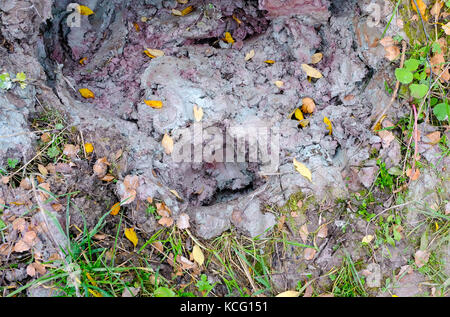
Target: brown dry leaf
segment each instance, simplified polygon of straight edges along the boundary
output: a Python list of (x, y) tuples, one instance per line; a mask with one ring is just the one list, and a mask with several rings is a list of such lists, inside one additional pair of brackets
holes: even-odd
[(48, 199), (50, 190), (50, 184), (46, 183), (43, 183), (39, 184), (39, 187), (43, 189), (40, 189), (39, 194), (42, 201)]
[(440, 131), (436, 131), (431, 133), (426, 135), (426, 136), (431, 142), (427, 143), (430, 144), (434, 145), (438, 143), (439, 143), (441, 139), (441, 135)]
[(101, 179), (102, 178), (106, 175), (108, 167), (109, 164), (110, 166), (110, 163), (108, 162), (106, 157), (101, 157), (103, 158), (98, 159), (94, 165), (93, 167), (94, 175)]
[(76, 156), (79, 150), (79, 146), (76, 146), (72, 144), (67, 144), (64, 146), (63, 153), (63, 154), (71, 158), (77, 157)]
[(202, 120), (203, 116), (203, 111), (202, 107), (198, 107), (197, 105), (194, 105), (193, 108), (194, 117), (196, 122), (200, 122)]
[(20, 187), (25, 190), (28, 190), (32, 188), (32, 186), (31, 182), (29, 178), (23, 178), (20, 183)]
[(96, 234), (92, 237), (95, 239), (99, 241), (103, 240), (107, 238), (107, 235), (103, 234)]
[(87, 88), (83, 88), (79, 89), (79, 91), (82, 97), (86, 98), (84, 99), (88, 99), (90, 98), (95, 99), (95, 96), (93, 92)]
[(116, 203), (111, 207), (111, 209), (110, 214), (114, 216), (118, 214), (120, 210), (120, 202)]
[(23, 233), (25, 231), (27, 224), (24, 218), (16, 218), (12, 223), (12, 228), (15, 230), (17, 230)]
[(285, 215), (284, 215), (280, 217), (277, 224), (278, 230), (281, 231), (285, 223), (286, 217)]
[(182, 230), (185, 229), (189, 228), (190, 226), (189, 222), (190, 218), (188, 214), (184, 213), (181, 213), (179, 217), (176, 224), (178, 228)]
[(154, 100), (144, 100), (145, 104), (155, 109), (161, 109), (163, 107), (163, 103), (162, 101)]
[(166, 227), (170, 227), (172, 226), (174, 222), (173, 218), (169, 217), (163, 217), (157, 222), (161, 225)]
[(304, 243), (306, 243), (308, 239), (309, 231), (308, 232), (307, 224), (305, 224), (300, 227), (299, 232), (301, 238)]
[(328, 234), (327, 224), (325, 223), (326, 224), (322, 224), (319, 229), (317, 235), (317, 237), (322, 238), (326, 238)]
[(135, 175), (127, 175), (124, 180), (123, 182), (124, 190), (123, 196), (121, 197), (122, 205), (128, 204), (134, 201), (136, 197), (136, 190), (139, 185), (139, 177)]
[(441, 27), (443, 28), (443, 29), (446, 35), (450, 35), (450, 22), (449, 22)]
[(10, 179), (9, 178), (8, 176), (2, 176), (1, 180), (3, 184), (8, 184)]
[(389, 61), (393, 61), (398, 58), (400, 54), (400, 50), (399, 47), (395, 46), (388, 46), (390, 47), (385, 47), (385, 56)]
[(312, 297), (313, 291), (311, 284), (312, 283), (308, 283), (305, 290), (303, 297)]
[(382, 140), (382, 144), (383, 148), (385, 148), (389, 147), (390, 144), (395, 138), (394, 134), (390, 131), (386, 130), (377, 131), (379, 136)]
[(406, 171), (406, 175), (412, 180), (410, 181), (416, 181), (420, 176), (420, 170), (416, 168), (414, 174), (412, 174), (412, 170), (410, 168)]
[(180, 10), (172, 9), (172, 14), (176, 16), (182, 16), (182, 12)]
[(398, 18), (396, 20), (396, 25), (401, 29), (405, 28), (404, 27), (404, 23), (402, 19)]
[(303, 113), (307, 113), (309, 114), (314, 112), (316, 107), (314, 100), (311, 98), (307, 97), (302, 99), (302, 105), (301, 110)]
[(313, 67), (310, 66), (306, 64), (302, 64), (301, 66), (303, 70), (307, 75), (308, 76), (314, 78), (322, 78), (323, 76), (321, 72)]
[(54, 211), (55, 210), (57, 212), (61, 211), (63, 207), (62, 204), (56, 203), (55, 203), (51, 205)]
[(317, 251), (313, 248), (305, 248), (304, 251), (304, 256), (306, 260), (312, 260), (314, 257)]
[(205, 258), (203, 253), (200, 247), (196, 244), (195, 244), (193, 248), (192, 255), (194, 261), (201, 267), (204, 262)]
[(134, 229), (135, 228), (129, 228), (125, 229), (125, 235), (127, 239), (133, 243), (134, 247), (136, 247), (138, 242), (138, 238), (136, 233)]
[(113, 175), (109, 174), (106, 175), (100, 179), (103, 181), (110, 182), (114, 180), (116, 178)]
[(378, 42), (384, 47), (389, 47), (395, 45), (395, 42), (392, 37), (388, 36), (385, 37)]
[(430, 14), (434, 17), (436, 21), (439, 20), (439, 17), (441, 9), (444, 3), (439, 0), (437, 0), (433, 6), (430, 11)]
[(172, 138), (169, 135), (165, 134), (163, 138), (161, 143), (164, 149), (166, 154), (171, 154), (173, 150), (174, 146), (174, 142)]
[(185, 257), (184, 256), (180, 256), (178, 257), (177, 258), (177, 263), (178, 261), (180, 265), (181, 263), (181, 267), (184, 271), (185, 270), (193, 269), (196, 263), (192, 262)]
[(256, 51), (252, 50), (246, 54), (245, 57), (245, 61), (249, 61), (251, 59), (255, 56), (255, 52)]
[(420, 268), (425, 265), (428, 261), (429, 260), (430, 254), (428, 251), (418, 250), (415, 254), (415, 264), (416, 264), (418, 268)]
[(38, 163), (38, 168), (39, 172), (44, 176), (47, 176), (48, 172), (48, 171), (43, 165), (39, 164)]
[[(441, 54), (434, 54), (432, 58), (430, 60), (431, 66), (432, 64), (432, 69), (434, 73), (440, 75), (442, 80), (449, 81), (450, 79), (450, 73), (448, 69), (446, 69), (443, 73), (444, 68), (445, 64), (445, 59), (443, 54), (441, 51)], [(441, 74), (443, 71), (442, 76)]]
[(140, 287), (134, 288), (136, 287), (127, 287), (123, 290), (122, 297), (122, 298), (126, 298), (137, 297), (137, 296), (139, 293), (141, 288)]
[(46, 132), (42, 134), (41, 137), (41, 141), (45, 143), (47, 143), (51, 141), (51, 135), (47, 132)]
[(152, 245), (155, 249), (161, 253), (164, 253), (164, 248), (163, 244), (159, 241), (156, 241), (152, 243)]
[(156, 205), (158, 215), (160, 215), (162, 217), (170, 217), (171, 213), (170, 209), (166, 206), (164, 202), (160, 203), (156, 203), (155, 205)]
[(35, 262), (32, 264), (36, 272), (40, 274), (40, 275), (44, 275), (46, 272), (45, 266), (38, 262)]
[(323, 56), (323, 54), (319, 52), (319, 53), (314, 54), (311, 59), (311, 63), (313, 64), (317, 64), (318, 63), (322, 60)]
[(36, 273), (36, 271), (33, 265), (31, 264), (29, 264), (26, 269), (27, 274), (32, 277), (34, 277)]

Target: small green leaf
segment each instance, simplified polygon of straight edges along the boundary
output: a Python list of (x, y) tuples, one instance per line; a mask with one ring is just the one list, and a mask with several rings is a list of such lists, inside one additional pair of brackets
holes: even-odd
[(19, 162), (19, 160), (18, 159), (14, 159), (8, 158), (8, 162), (7, 160), (8, 166), (12, 169), (14, 169), (17, 165)]
[(6, 228), (6, 224), (0, 219), (0, 230), (4, 230), (2, 229)]
[(24, 82), (26, 79), (27, 78), (25, 73), (21, 72), (19, 73), (17, 73), (16, 76), (16, 80), (19, 81)]
[(434, 53), (441, 54), (441, 48), (439, 43), (438, 42), (434, 42), (432, 45), (432, 52)]
[(409, 87), (411, 94), (411, 96), (417, 99), (421, 99), (422, 98), (427, 94), (428, 90), (429, 89), (427, 85), (423, 84), (413, 84)]
[(64, 128), (63, 124), (59, 123), (55, 125), (55, 129), (60, 130)]
[(417, 70), (420, 64), (420, 61), (415, 59), (411, 59), (413, 58), (406, 60), (404, 64), (405, 64), (405, 67), (407, 70), (412, 72)]
[(50, 158), (54, 158), (60, 154), (60, 151), (57, 146), (53, 146), (51, 147), (47, 150), (47, 154)]
[(166, 287), (158, 287), (154, 292), (154, 296), (157, 297), (176, 297), (175, 291), (174, 293), (171, 289), (170, 289)]
[(397, 79), (398, 80), (403, 84), (408, 84), (412, 82), (413, 80), (413, 73), (403, 68), (397, 68), (395, 71), (395, 75)]
[(443, 121), (447, 119), (450, 115), (450, 107), (448, 103), (439, 103), (433, 108), (433, 112), (436, 117), (439, 121)]

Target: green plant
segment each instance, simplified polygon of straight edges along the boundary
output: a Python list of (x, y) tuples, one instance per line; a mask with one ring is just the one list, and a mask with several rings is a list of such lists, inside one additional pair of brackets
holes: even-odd
[(15, 78), (13, 79), (12, 80), (9, 73), (4, 73), (0, 74), (0, 89), (8, 90), (12, 87), (13, 83), (17, 82), (23, 90), (27, 86), (26, 81), (27, 78), (25, 73), (21, 72), (17, 73)]
[(329, 275), (329, 277), (333, 283), (332, 291), (335, 296), (340, 297), (346, 297), (367, 296), (364, 286), (364, 279), (360, 277), (356, 269), (355, 264), (351, 258), (350, 255), (346, 254), (343, 260), (343, 263), (340, 269), (335, 273)]
[(217, 283), (214, 283), (212, 286), (208, 280), (207, 276), (204, 274), (202, 274), (200, 280), (197, 281), (196, 286), (198, 289), (198, 291), (202, 293), (205, 298), (212, 290)]
[(394, 185), (394, 180), (392, 176), (391, 176), (386, 168), (386, 166), (385, 162), (381, 161), (381, 159), (377, 159), (377, 164), (379, 167), (379, 172), (378, 176), (375, 181), (375, 185), (382, 189), (385, 189), (392, 190)]
[(7, 163), (9, 168), (11, 169), (15, 169), (17, 165), (19, 162), (19, 160), (17, 159), (8, 158)]

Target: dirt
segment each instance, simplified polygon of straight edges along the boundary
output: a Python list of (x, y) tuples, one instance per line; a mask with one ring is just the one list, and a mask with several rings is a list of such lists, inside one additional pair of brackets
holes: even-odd
[[(175, 1), (123, 1), (89, 0), (82, 2), (96, 13), (91, 16), (81, 16), (80, 27), (68, 27), (66, 6), (72, 1), (50, 1), (15, 0), (2, 3), (0, 21), (2, 39), (0, 69), (11, 72), (24, 71), (32, 81), (23, 91), (19, 88), (0, 94), (0, 162), (5, 163), (8, 157), (16, 157), (24, 164), (36, 154), (37, 136), (31, 133), (31, 115), (42, 112), (42, 107), (57, 109), (85, 140), (94, 145), (94, 154), (87, 159), (83, 154), (49, 175), (46, 180), (55, 196), (77, 191), (69, 212), (73, 225), (92, 229), (101, 217), (124, 193), (124, 178), (128, 175), (138, 175), (137, 198), (124, 206), (129, 224), (137, 227), (144, 234), (152, 234), (160, 227), (152, 215), (145, 212), (145, 202), (150, 198), (165, 202), (176, 218), (182, 213), (190, 214), (192, 230), (199, 239), (211, 239), (234, 227), (240, 234), (256, 237), (277, 225), (279, 215), (266, 206), (275, 206), (285, 211), (291, 239), (307, 244), (315, 243), (320, 251), (309, 262), (295, 246), (274, 255), (274, 269), (279, 273), (273, 277), (276, 291), (294, 288), (299, 280), (318, 278), (339, 265), (348, 251), (355, 262), (361, 260), (365, 265), (377, 260), (384, 278), (405, 264), (414, 252), (394, 253), (389, 260), (369, 255), (360, 242), (368, 231), (373, 234), (375, 227), (356, 216), (345, 203), (351, 193), (372, 187), (379, 169), (371, 154), (379, 150), (388, 168), (400, 164), (400, 144), (397, 140), (387, 146), (369, 130), (377, 113), (391, 98), (385, 91), (384, 80), (392, 81), (393, 68), (383, 57), (383, 50), (373, 44), (383, 31), (389, 16), (387, 7), (378, 26), (368, 27), (367, 2), (309, 0), (211, 1), (192, 0), (193, 12), (183, 17), (174, 16), (170, 10), (183, 8)], [(234, 126), (264, 127), (280, 132), (279, 155), (274, 174), (260, 173), (267, 166), (261, 162), (177, 162), (160, 146), (163, 136), (170, 133), (176, 141), (181, 140), (178, 130), (194, 127), (193, 105), (203, 107), (202, 125), (226, 137)], [(22, 198), (27, 204), (9, 207), (1, 217), (6, 220), (21, 216), (35, 200), (29, 191), (0, 184), (0, 194), (7, 204)], [(309, 118), (309, 125), (303, 129), (289, 117), (304, 97), (314, 98), (316, 110)], [(113, 163), (116, 183), (101, 182), (91, 171), (95, 161), (103, 156)], [(328, 223), (328, 236), (314, 241), (301, 242), (298, 229), (305, 223), (311, 233), (324, 222)], [(311, 55), (323, 52), (323, 60), (314, 66), (322, 72), (324, 78), (309, 80), (300, 65), (310, 63)], [(313, 175), (313, 183), (302, 177), (295, 170), (292, 161), (294, 157), (308, 166)], [(448, 165), (448, 161), (436, 162), (434, 150), (425, 146), (420, 152), (426, 159), (440, 167)], [(410, 112), (407, 106), (394, 103), (391, 118), (392, 122)], [(285, 209), (289, 198), (302, 194), (304, 208)], [(8, 271), (6, 278), (10, 282), (27, 278), (23, 268), (19, 271)], [(143, 53), (146, 48), (164, 50), (165, 56), (152, 59)], [(163, 109), (151, 109), (143, 100), (162, 100)], [(95, 99), (85, 99), (77, 91), (88, 87), (95, 95)], [(422, 197), (426, 191), (419, 183), (411, 192), (411, 197)], [(237, 41), (232, 45), (222, 39), (227, 31)], [(331, 121), (333, 130), (331, 136), (323, 120), (325, 116)], [(243, 58), (252, 49), (256, 53), (249, 62)], [(113, 230), (116, 220), (109, 220), (105, 230)], [(394, 26), (387, 34), (404, 34)], [(273, 83), (278, 80), (285, 82), (281, 89)], [(374, 280), (373, 295), (381, 285)], [(389, 198), (380, 192), (380, 200)], [(63, 212), (54, 211), (64, 220)], [(38, 221), (31, 213), (30, 222)], [(320, 285), (326, 290), (328, 281)]]

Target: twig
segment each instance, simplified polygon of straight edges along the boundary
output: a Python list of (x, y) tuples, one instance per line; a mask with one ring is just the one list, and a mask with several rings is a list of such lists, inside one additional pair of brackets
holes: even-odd
[[(399, 80), (397, 80), (396, 83), (395, 87), (394, 92), (391, 99), (389, 104), (385, 107), (379, 116), (378, 116), (371, 129), (374, 130), (377, 124), (390, 108), (396, 98), (400, 84)], [(402, 43), (402, 52), (401, 59), (400, 68), (403, 68), (405, 56), (406, 48), (406, 41), (403, 40)]]

